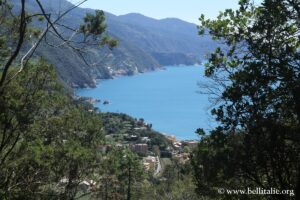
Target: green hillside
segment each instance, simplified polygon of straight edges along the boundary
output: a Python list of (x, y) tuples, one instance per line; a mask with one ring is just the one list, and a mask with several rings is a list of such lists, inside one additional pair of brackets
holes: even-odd
[[(197, 30), (196, 25), (177, 19), (169, 19), (157, 20), (138, 14), (130, 14), (118, 16), (106, 12), (107, 34), (119, 41), (119, 45), (111, 51), (105, 48), (99, 49), (94, 47), (90, 47), (89, 54), (87, 58), (89, 66), (73, 51), (68, 47), (55, 48), (48, 45), (44, 42), (38, 50), (36, 54), (46, 58), (46, 60), (55, 66), (61, 79), (69, 85), (73, 87), (95, 87), (95, 79), (105, 79), (120, 75), (131, 75), (142, 72), (152, 71), (166, 65), (178, 65), (182, 64), (191, 65), (198, 63), (205, 57), (205, 55), (215, 48), (216, 44), (209, 36), (203, 37), (197, 37)], [(90, 9), (76, 8), (60, 21), (70, 27), (77, 28), (81, 23), (83, 18), (86, 13), (93, 13), (94, 11)], [(46, 11), (52, 11), (70, 7), (72, 4), (64, 0), (55, 0), (42, 2)], [(38, 8), (34, 0), (28, 0), (27, 8), (28, 12), (36, 12)], [(58, 44), (57, 39), (49, 35), (46, 43)], [(20, 5), (18, 0), (10, 0), (14, 3), (16, 11)], [(67, 33), (67, 30), (62, 30)]]

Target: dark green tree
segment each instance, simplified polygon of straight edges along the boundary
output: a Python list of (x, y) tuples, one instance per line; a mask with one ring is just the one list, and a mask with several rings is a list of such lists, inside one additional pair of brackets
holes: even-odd
[[(224, 43), (221, 47), (211, 54), (206, 65), (206, 75), (213, 80), (218, 91), (213, 92), (221, 100), (212, 111), (221, 125), (208, 136), (203, 138), (197, 151), (194, 155), (194, 165), (198, 190), (202, 195), (215, 187), (258, 187), (266, 189), (275, 188), (279, 190), (293, 190), (297, 193), (295, 198), (299, 198), (300, 184), (300, 81), (300, 2), (296, 0), (264, 0), (261, 5), (257, 6), (251, 1), (241, 0), (239, 9), (235, 11), (229, 9), (221, 13), (216, 20), (207, 20), (201, 15), (200, 33), (204, 34), (208, 31), (214, 38)], [(261, 197), (272, 199), (291, 199), (289, 195), (273, 195)], [(218, 193), (214, 190), (209, 195)], [(224, 198), (234, 198), (224, 196)]]
[[(28, 1), (22, 0), (11, 6), (7, 1), (0, 0), (0, 119), (0, 199), (74, 199), (78, 192), (78, 184), (85, 179), (91, 180), (100, 158), (96, 147), (104, 141), (100, 115), (95, 112), (91, 112), (82, 104), (74, 101), (58, 80), (54, 68), (42, 60), (34, 57), (35, 50), (47, 34), (53, 34), (62, 42), (56, 46), (66, 45), (77, 53), (83, 56), (84, 45), (100, 45), (108, 44), (111, 48), (116, 42), (103, 35), (105, 31), (104, 16), (103, 12), (97, 11), (95, 15), (90, 14), (88, 19), (82, 25), (89, 24), (89, 19), (93, 21), (92, 26), (85, 31), (72, 29), (63, 25), (60, 20), (71, 11), (79, 6), (83, 1), (66, 10), (61, 10), (60, 14), (50, 18), (49, 13), (44, 10), (43, 4), (40, 0), (35, 0), (40, 12), (36, 13), (27, 12)], [(62, 29), (58, 30), (58, 25), (75, 32), (70, 35), (79, 34), (83, 35), (86, 41), (73, 41), (71, 37), (63, 33)], [(33, 26), (32, 21), (40, 21), (41, 30)], [(15, 5), (15, 10), (11, 9)], [(34, 45), (29, 46), (30, 42)]]
[[(0, 121), (1, 131), (1, 143), (0, 194), (3, 199), (60, 199), (72, 199), (77, 195), (79, 183), (84, 180), (93, 180), (93, 174), (97, 168), (100, 157), (97, 151), (97, 146), (104, 142), (102, 124), (100, 114), (86, 110), (79, 104), (75, 104), (69, 96), (63, 95), (62, 87), (55, 78), (55, 72), (53, 67), (42, 61), (38, 61), (27, 68), (15, 79), (10, 82), (6, 87), (8, 87), (0, 98), (1, 103), (5, 100), (6, 104), (1, 104), (1, 108), (4, 112), (1, 115)], [(60, 185), (62, 179), (66, 181)]]
[(115, 148), (110, 152), (105, 155), (101, 164), (99, 167), (100, 171), (99, 175), (101, 176), (100, 180), (100, 184), (98, 189), (97, 196), (102, 199), (139, 199), (138, 195), (141, 191), (143, 183), (145, 176), (143, 168), (141, 161), (137, 155), (131, 151), (126, 149), (119, 149)]

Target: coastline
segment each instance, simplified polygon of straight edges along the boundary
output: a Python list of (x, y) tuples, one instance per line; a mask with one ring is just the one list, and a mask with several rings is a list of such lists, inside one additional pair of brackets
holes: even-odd
[[(209, 125), (205, 124), (208, 122), (206, 113), (202, 111), (201, 106), (196, 102), (203, 102), (202, 97), (195, 92), (197, 89), (197, 83), (203, 72), (201, 65), (184, 66), (186, 65), (178, 65), (176, 66), (165, 66), (157, 70), (150, 71), (146, 73), (139, 73), (133, 76), (117, 76), (112, 79), (102, 79), (98, 80), (98, 88), (83, 88), (75, 90), (77, 95), (91, 97), (102, 100), (100, 103), (94, 101), (94, 106), (100, 108), (101, 112), (124, 113), (135, 118), (144, 118), (147, 123), (153, 124), (153, 129), (165, 135), (176, 135), (179, 141), (190, 140), (196, 140), (200, 138), (194, 133), (197, 128), (202, 127), (206, 129)], [(182, 113), (176, 107), (184, 111), (180, 116), (172, 115), (173, 112)], [(180, 86), (180, 88), (184, 87), (185, 89), (178, 91), (176, 85)], [(103, 105), (104, 99), (111, 103)], [(168, 98), (175, 99), (170, 103)], [(174, 100), (178, 106), (173, 105)], [(187, 96), (188, 100), (182, 100)], [(171, 91), (172, 98), (169, 96)], [(190, 97), (193, 99), (191, 103)], [(154, 92), (153, 97), (151, 92)], [(203, 101), (206, 101), (205, 96)]]
[(158, 68), (155, 68), (151, 70), (146, 70), (138, 72), (132, 73), (134, 74), (128, 74), (130, 73), (126, 72), (125, 71), (121, 73), (119, 72), (111, 74), (110, 73), (110, 77), (106, 78), (94, 78), (92, 79), (93, 85), (85, 84), (82, 86), (80, 86), (74, 83), (72, 83), (70, 87), (74, 90), (81, 89), (89, 89), (96, 88), (98, 84), (100, 84), (101, 81), (110, 80), (111, 80), (122, 77), (127, 77), (134, 76), (142, 74), (154, 72), (159, 71), (167, 70), (167, 68), (176, 67), (195, 67), (203, 65), (201, 60), (199, 63), (195, 63), (192, 65), (187, 65), (183, 64), (175, 65), (162, 66)]

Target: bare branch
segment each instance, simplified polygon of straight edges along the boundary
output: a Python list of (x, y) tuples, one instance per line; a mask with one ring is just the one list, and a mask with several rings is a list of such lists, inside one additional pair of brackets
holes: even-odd
[[(21, 60), (21, 64), (20, 69), (7, 81), (9, 82), (15, 78), (24, 68), (28, 60), (33, 54), (36, 50), (39, 45), (50, 29), (51, 28), (55, 31), (56, 35), (66, 43), (64, 44), (68, 44), (67, 40), (56, 30), (55, 25), (58, 21), (62, 19), (65, 15), (73, 10), (88, 0), (84, 0), (68, 9), (61, 14), (61, 15), (57, 17), (57, 19), (52, 22), (49, 17), (50, 15), (46, 13), (42, 5), (39, 1), (40, 0), (36, 0), (39, 5), (42, 12), (42, 16), (44, 16), (47, 20), (48, 24), (47, 26), (38, 38), (38, 39), (32, 46), (25, 54), (22, 58)], [(19, 53), (20, 50), (24, 40), (26, 30), (25, 11), (25, 0), (22, 0), (22, 4), (24, 1), (24, 13), (22, 12), (24, 16), (24, 22), (19, 24), (24, 25), (25, 23), (25, 26), (22, 33), (24, 33), (18, 38), (23, 42), (19, 44), (21, 45), (20, 46), (17, 52), (15, 54), (17, 55), (12, 59), (11, 63), (7, 64), (9, 69), (12, 62)], [(72, 45), (67, 45), (70, 47), (77, 51), (79, 49), (75, 49)], [(0, 87), (0, 89), (4, 82), (4, 79), (2, 84), (2, 80), (1, 78)], [(4, 74), (6, 77), (6, 75), (7, 74), (3, 72), (2, 79)]]
[(13, 62), (16, 58), (18, 55), (20, 51), (24, 41), (27, 24), (26, 22), (25, 11), (25, 0), (21, 0), (21, 6), (22, 4), (21, 12), (21, 16), (19, 30), (19, 38), (17, 46), (14, 52), (5, 65), (3, 71), (0, 82), (0, 94), (3, 89), (3, 87), (7, 74), (7, 73)]

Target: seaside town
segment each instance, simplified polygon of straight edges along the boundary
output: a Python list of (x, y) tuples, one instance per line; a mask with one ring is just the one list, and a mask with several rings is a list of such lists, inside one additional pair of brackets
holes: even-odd
[[(147, 137), (141, 137), (137, 135), (133, 134), (131, 135), (127, 134), (123, 134), (124, 140), (119, 140), (115, 145), (116, 148), (123, 149), (129, 149), (139, 155), (143, 163), (144, 169), (154, 175), (158, 175), (162, 173), (168, 163), (171, 163), (171, 159), (183, 164), (190, 160), (190, 156), (193, 149), (197, 148), (199, 141), (195, 140), (179, 140), (173, 135), (169, 136), (165, 135), (162, 137), (165, 137), (167, 142), (168, 142), (168, 146), (162, 148), (157, 145), (153, 145), (153, 138)], [(110, 144), (108, 145), (103, 145), (99, 146), (99, 150), (106, 153), (112, 150), (113, 146)], [(148, 130), (147, 124), (143, 124), (143, 126), (139, 128), (135, 128), (135, 130)], [(111, 134), (106, 136), (107, 139), (114, 137), (118, 137), (120, 136)]]
[[(168, 163), (172, 163), (170, 159), (173, 159), (183, 164), (189, 161), (191, 153), (193, 149), (197, 148), (199, 141), (195, 140), (178, 140), (175, 135), (171, 135), (163, 134), (156, 132), (155, 134), (162, 136), (159, 143), (163, 141), (168, 145), (160, 146), (161, 144), (153, 145), (153, 138), (146, 136), (148, 131), (153, 132), (152, 125), (144, 122), (144, 119), (134, 120), (136, 122), (132, 122), (133, 119), (129, 119), (131, 118), (127, 116), (124, 118), (128, 118), (128, 123), (123, 123), (124, 129), (126, 129), (125, 133), (121, 134), (119, 133), (111, 133), (106, 135), (106, 139), (109, 141), (113, 141), (114, 146), (120, 149), (129, 149), (134, 152), (138, 154), (142, 160), (145, 170), (156, 175), (161, 174)], [(101, 100), (93, 98), (87, 97), (79, 97), (75, 96), (76, 99), (82, 102), (85, 102), (90, 104), (101, 103)], [(109, 152), (113, 148), (113, 144), (108, 144), (99, 146), (99, 150), (105, 153)], [(109, 101), (106, 100), (102, 102), (105, 106)], [(88, 111), (94, 112), (93, 107)], [(106, 115), (115, 115), (111, 113)], [(120, 114), (122, 116), (126, 115)]]

